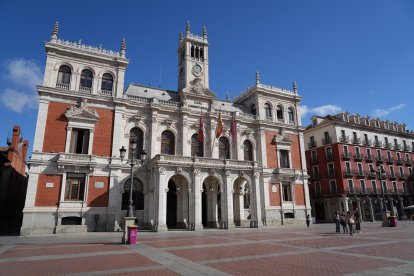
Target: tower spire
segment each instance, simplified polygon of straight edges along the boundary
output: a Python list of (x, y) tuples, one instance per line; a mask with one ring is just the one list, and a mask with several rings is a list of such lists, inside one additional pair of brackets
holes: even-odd
[(207, 39), (207, 30), (205, 26), (203, 26), (202, 35), (203, 35), (203, 39)]
[(189, 35), (190, 33), (190, 23), (191, 22), (187, 21), (186, 26), (186, 35)]
[(53, 32), (52, 30), (51, 38), (52, 40), (56, 40), (58, 36), (59, 26), (58, 21), (56, 21), (54, 25)]
[(123, 38), (121, 44), (121, 49), (120, 53), (122, 57), (125, 57), (126, 51), (126, 43), (125, 38)]
[(256, 85), (260, 83), (260, 77), (258, 69), (256, 72)]
[(183, 39), (183, 33), (181, 32), (179, 32), (179, 43), (181, 43)]
[(297, 86), (296, 81), (293, 81), (293, 90), (294, 94), (297, 94)]

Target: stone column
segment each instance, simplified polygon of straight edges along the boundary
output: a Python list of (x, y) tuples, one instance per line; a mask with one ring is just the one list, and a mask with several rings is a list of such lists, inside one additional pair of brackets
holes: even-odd
[(157, 112), (156, 110), (152, 110), (151, 129), (151, 135), (152, 139), (150, 139), (150, 149), (147, 149), (148, 155), (151, 159), (152, 158), (157, 154), (156, 145), (157, 141), (156, 137), (157, 137), (156, 133), (157, 127)]
[(261, 199), (260, 194), (261, 196), (260, 189), (260, 173), (261, 172), (258, 171), (254, 172), (254, 189), (253, 195), (255, 199), (255, 200), (256, 221), (254, 227), (261, 227), (263, 226), (262, 219), (262, 208)]
[(359, 215), (361, 219), (361, 222), (363, 220), (361, 210), (361, 205), (360, 198), (357, 198), (357, 206)]
[(194, 200), (194, 230), (198, 230), (203, 229), (202, 220), (202, 195), (203, 189), (201, 181), (201, 173), (199, 169), (195, 169), (194, 172), (194, 196), (193, 194)]
[(400, 210), (401, 208), (402, 215), (404, 215), (404, 207), (403, 198), (399, 198), (398, 200), (400, 205)]
[(43, 150), (43, 146), (45, 130), (47, 118), (48, 110), (48, 105), (49, 101), (40, 97), (39, 102), (38, 117), (37, 115), (36, 127), (33, 146), (33, 152), (42, 152)]
[(191, 156), (191, 145), (191, 141), (189, 145), (188, 142), (188, 119), (186, 114), (183, 114), (182, 116), (181, 127), (181, 151), (183, 156)]
[(158, 181), (158, 187), (159, 185), (158, 194), (158, 208), (157, 231), (167, 231), (168, 229), (167, 225), (166, 224), (166, 220), (167, 210), (166, 212), (167, 204), (167, 199), (168, 185), (166, 181), (165, 167), (160, 167), (158, 171), (159, 172)]
[(372, 201), (372, 199), (370, 198), (368, 199), (369, 203), (370, 217), (370, 221), (373, 222), (374, 222), (374, 217), (375, 215), (373, 206)]
[(227, 226), (228, 229), (233, 228), (235, 228), (234, 220), (233, 199), (233, 186), (231, 176), (231, 172), (232, 171), (228, 170), (226, 172), (226, 176), (224, 185), (225, 189), (225, 198), (226, 198), (225, 202), (226, 206), (225, 207), (225, 211)]

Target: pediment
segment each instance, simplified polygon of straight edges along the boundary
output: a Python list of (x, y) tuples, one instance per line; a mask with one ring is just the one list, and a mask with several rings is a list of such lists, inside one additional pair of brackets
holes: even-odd
[(293, 143), (292, 139), (288, 136), (282, 135), (277, 135), (276, 138), (276, 143), (280, 144), (291, 145)]
[(99, 116), (96, 111), (92, 110), (83, 106), (79, 107), (72, 106), (74, 107), (69, 108), (65, 113), (65, 115), (69, 121), (73, 120), (95, 122), (99, 120)]

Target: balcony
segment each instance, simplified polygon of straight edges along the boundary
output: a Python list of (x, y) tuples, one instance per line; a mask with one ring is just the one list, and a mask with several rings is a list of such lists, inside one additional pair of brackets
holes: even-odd
[(317, 145), (316, 141), (312, 141), (308, 143), (308, 148), (310, 149), (318, 147), (317, 146)]
[(362, 142), (363, 145), (366, 146), (371, 146), (372, 145), (372, 141), (368, 139), (367, 141), (367, 139), (363, 139)]
[(364, 157), (363, 154), (357, 153), (355, 153), (354, 156), (354, 160), (358, 161), (362, 161), (363, 157)]
[(397, 143), (395, 143), (394, 146), (394, 150), (401, 150), (401, 144)]
[(361, 139), (357, 137), (353, 137), (352, 140), (352, 144), (356, 144), (357, 145), (361, 144)]
[(374, 147), (378, 147), (378, 148), (382, 147), (382, 142), (380, 141), (374, 141)]
[(348, 152), (343, 152), (341, 156), (343, 160), (349, 160), (351, 157), (350, 153)]
[(366, 174), (369, 178), (374, 179), (376, 178), (376, 172), (374, 171), (367, 171)]
[(99, 95), (111, 97), (112, 95), (112, 91), (105, 90), (101, 90), (99, 93)]
[(311, 157), (311, 163), (314, 164), (318, 163), (318, 159), (315, 155), (315, 157)]
[(394, 158), (392, 157), (387, 157), (386, 159), (386, 163), (389, 164), (393, 164), (394, 162)]
[(328, 177), (330, 178), (335, 177), (335, 171), (328, 171)]
[(355, 176), (359, 178), (364, 178), (365, 176), (365, 175), (364, 171), (360, 170), (355, 170), (354, 173)]
[(393, 172), (391, 172), (388, 176), (389, 179), (391, 180), (395, 180), (397, 177), (395, 173)]
[(353, 172), (351, 170), (345, 169), (343, 173), (344, 177), (353, 177)]
[(403, 145), (403, 151), (407, 151), (407, 152), (411, 151), (411, 147), (407, 145)]
[(377, 155), (375, 159), (377, 163), (383, 163), (384, 161), (384, 159), (382, 155), (379, 155), (378, 157)]
[(333, 143), (332, 142), (332, 138), (330, 136), (326, 136), (323, 140), (322, 138), (322, 144), (325, 145)]
[(385, 180), (387, 176), (386, 172), (384, 172), (378, 175), (378, 179), (383, 180)]
[(330, 154), (326, 154), (326, 157), (327, 161), (333, 161), (334, 159), (333, 155), (331, 152)]
[(65, 89), (65, 90), (69, 90), (69, 84), (61, 83), (56, 83), (56, 88)]
[(346, 191), (344, 191), (348, 194), (356, 194), (354, 195), (358, 194), (361, 194), (361, 190), (360, 188), (356, 188), (352, 187), (350, 188)]
[(397, 158), (395, 161), (397, 165), (402, 165), (403, 164), (403, 160), (401, 158)]
[(392, 147), (391, 143), (387, 142), (384, 143), (384, 148), (389, 149), (393, 148)]
[(96, 160), (95, 156), (91, 155), (84, 154), (70, 153), (59, 153), (57, 161), (58, 166), (73, 166), (88, 167), (92, 169), (96, 167)]
[(373, 195), (378, 194), (378, 192), (377, 188), (366, 188), (365, 191), (366, 189), (366, 194), (375, 194)]
[(314, 174), (312, 175), (312, 179), (317, 180), (321, 179), (320, 178), (320, 174), (318, 172), (317, 174)]
[(349, 143), (349, 136), (340, 136), (339, 138), (339, 142), (342, 143)]
[(404, 160), (405, 167), (406, 166), (412, 166), (413, 162), (412, 160), (408, 159)]
[(79, 89), (80, 92), (84, 93), (91, 94), (92, 90), (92, 88), (90, 87), (80, 86)]
[(407, 175), (403, 173), (398, 173), (398, 179), (402, 180), (406, 180), (407, 179)]
[(365, 157), (365, 161), (368, 162), (373, 162), (374, 158), (372, 155), (366, 155)]

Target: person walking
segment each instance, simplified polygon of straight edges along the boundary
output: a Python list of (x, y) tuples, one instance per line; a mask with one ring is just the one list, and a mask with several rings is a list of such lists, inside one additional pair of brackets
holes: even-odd
[(356, 233), (360, 233), (361, 231), (361, 217), (359, 211), (359, 210), (357, 207), (354, 214), (355, 220), (355, 231)]
[(352, 235), (354, 234), (354, 231), (353, 226), (355, 222), (355, 220), (353, 214), (352, 215), (350, 211), (348, 211), (345, 217), (345, 220), (348, 225), (349, 229), (349, 234)]
[(345, 221), (345, 213), (342, 213), (340, 217), (340, 222), (342, 226), (343, 230), (344, 235), (346, 233), (348, 233), (348, 229), (347, 224)]
[(340, 212), (336, 211), (333, 219), (336, 227), (336, 233), (339, 234), (340, 234), (340, 218), (339, 213)]
[(311, 218), (309, 213), (308, 215), (307, 213), (306, 222), (308, 228), (310, 225)]

